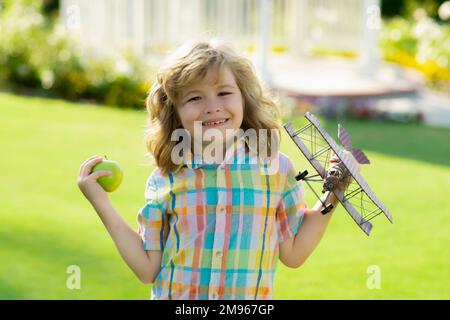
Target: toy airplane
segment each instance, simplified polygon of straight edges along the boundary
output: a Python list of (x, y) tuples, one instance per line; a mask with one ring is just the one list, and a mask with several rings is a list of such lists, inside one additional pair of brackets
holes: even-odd
[[(326, 214), (334, 207), (330, 204), (325, 204), (332, 191), (349, 214), (362, 230), (369, 236), (373, 226), (369, 221), (382, 213), (393, 223), (393, 218), (382, 202), (377, 198), (359, 172), (358, 168), (359, 164), (369, 164), (370, 162), (366, 155), (359, 149), (353, 149), (351, 143), (351, 137), (341, 125), (338, 126), (338, 137), (342, 145), (343, 150), (321, 126), (316, 117), (309, 113), (305, 113), (308, 124), (295, 131), (291, 123), (283, 125), (287, 132), (318, 174), (309, 176), (306, 170), (300, 172), (296, 177), (297, 181), (304, 180), (322, 204), (322, 214)], [(310, 182), (320, 182), (322, 186), (322, 197), (315, 191)], [(339, 158), (340, 162), (334, 163), (329, 163), (332, 152)], [(338, 189), (337, 185), (342, 182), (349, 185), (344, 190)]]

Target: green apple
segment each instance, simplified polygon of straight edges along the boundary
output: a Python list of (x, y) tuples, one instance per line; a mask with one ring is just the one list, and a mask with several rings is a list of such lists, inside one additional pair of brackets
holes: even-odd
[(102, 186), (104, 190), (108, 192), (112, 192), (118, 188), (122, 181), (123, 177), (123, 172), (118, 162), (111, 160), (105, 159), (93, 167), (92, 172), (103, 171), (110, 171), (112, 174), (108, 176), (104, 176), (97, 179), (97, 182)]

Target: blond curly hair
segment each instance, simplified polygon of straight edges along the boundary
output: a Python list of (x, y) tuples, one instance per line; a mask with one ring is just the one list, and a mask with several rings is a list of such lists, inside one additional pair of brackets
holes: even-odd
[[(225, 66), (230, 69), (242, 94), (244, 102), (243, 121), (241, 127), (244, 131), (251, 128), (257, 130), (266, 129), (268, 133), (267, 142), (267, 150), (271, 150), (271, 141), (276, 141), (278, 147), (280, 136), (280, 127), (281, 111), (274, 98), (269, 97), (269, 90), (264, 90), (257, 77), (251, 61), (244, 56), (238, 54), (227, 44), (218, 40), (212, 40), (206, 41), (202, 40), (186, 44), (174, 52), (167, 60), (160, 69), (146, 99), (146, 106), (148, 113), (148, 119), (145, 131), (145, 140), (148, 153), (155, 161), (157, 166), (161, 169), (162, 174), (167, 174), (176, 170), (180, 166), (172, 162), (171, 157), (172, 150), (179, 141), (171, 141), (171, 136), (173, 131), (182, 127), (176, 108), (181, 90), (193, 84), (200, 82), (212, 67), (222, 71)], [(271, 135), (275, 132), (276, 136)]]

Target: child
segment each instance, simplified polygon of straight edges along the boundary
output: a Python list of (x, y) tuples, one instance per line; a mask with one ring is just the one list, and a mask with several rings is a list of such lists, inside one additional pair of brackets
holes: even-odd
[[(146, 203), (138, 213), (139, 232), (133, 231), (111, 204), (106, 193), (95, 180), (108, 172), (90, 173), (93, 166), (101, 161), (101, 157), (90, 158), (82, 165), (78, 182), (80, 188), (97, 212), (115, 243), (122, 257), (142, 282), (153, 283), (152, 293), (154, 299), (273, 299), (273, 281), (278, 259), (288, 267), (297, 268), (302, 265), (320, 241), (332, 214), (322, 215), (320, 202), (310, 210), (305, 203), (303, 186), (295, 180), (296, 171), (287, 156), (276, 150), (267, 161), (256, 152), (277, 147), (279, 138), (279, 110), (275, 103), (265, 96), (250, 62), (225, 45), (212, 42), (197, 42), (176, 52), (160, 71), (147, 99), (149, 122), (146, 138), (148, 150), (156, 161), (157, 167), (148, 178), (145, 191)], [(231, 140), (225, 133), (242, 131), (269, 132), (267, 139), (257, 134), (258, 147), (252, 146), (248, 138), (236, 134)], [(213, 156), (206, 162), (204, 156), (213, 132), (227, 138), (214, 139), (215, 154), (221, 154), (222, 146), (225, 159)], [(183, 141), (192, 148), (183, 157), (184, 161), (176, 163), (173, 152)], [(181, 139), (173, 139), (173, 132), (179, 129), (189, 133)], [(278, 164), (274, 172), (268, 172), (268, 162)], [(331, 196), (329, 201), (335, 208), (338, 200)], [(245, 154), (238, 162), (238, 154)]]

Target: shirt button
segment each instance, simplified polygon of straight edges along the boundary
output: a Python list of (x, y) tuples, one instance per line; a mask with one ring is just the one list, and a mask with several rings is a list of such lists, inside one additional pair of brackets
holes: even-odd
[(216, 257), (220, 258), (221, 256), (222, 258), (222, 252), (223, 254), (222, 250), (218, 250), (217, 252), (216, 250)]
[(217, 300), (218, 298), (218, 293), (217, 292), (213, 292), (212, 298), (213, 300)]

